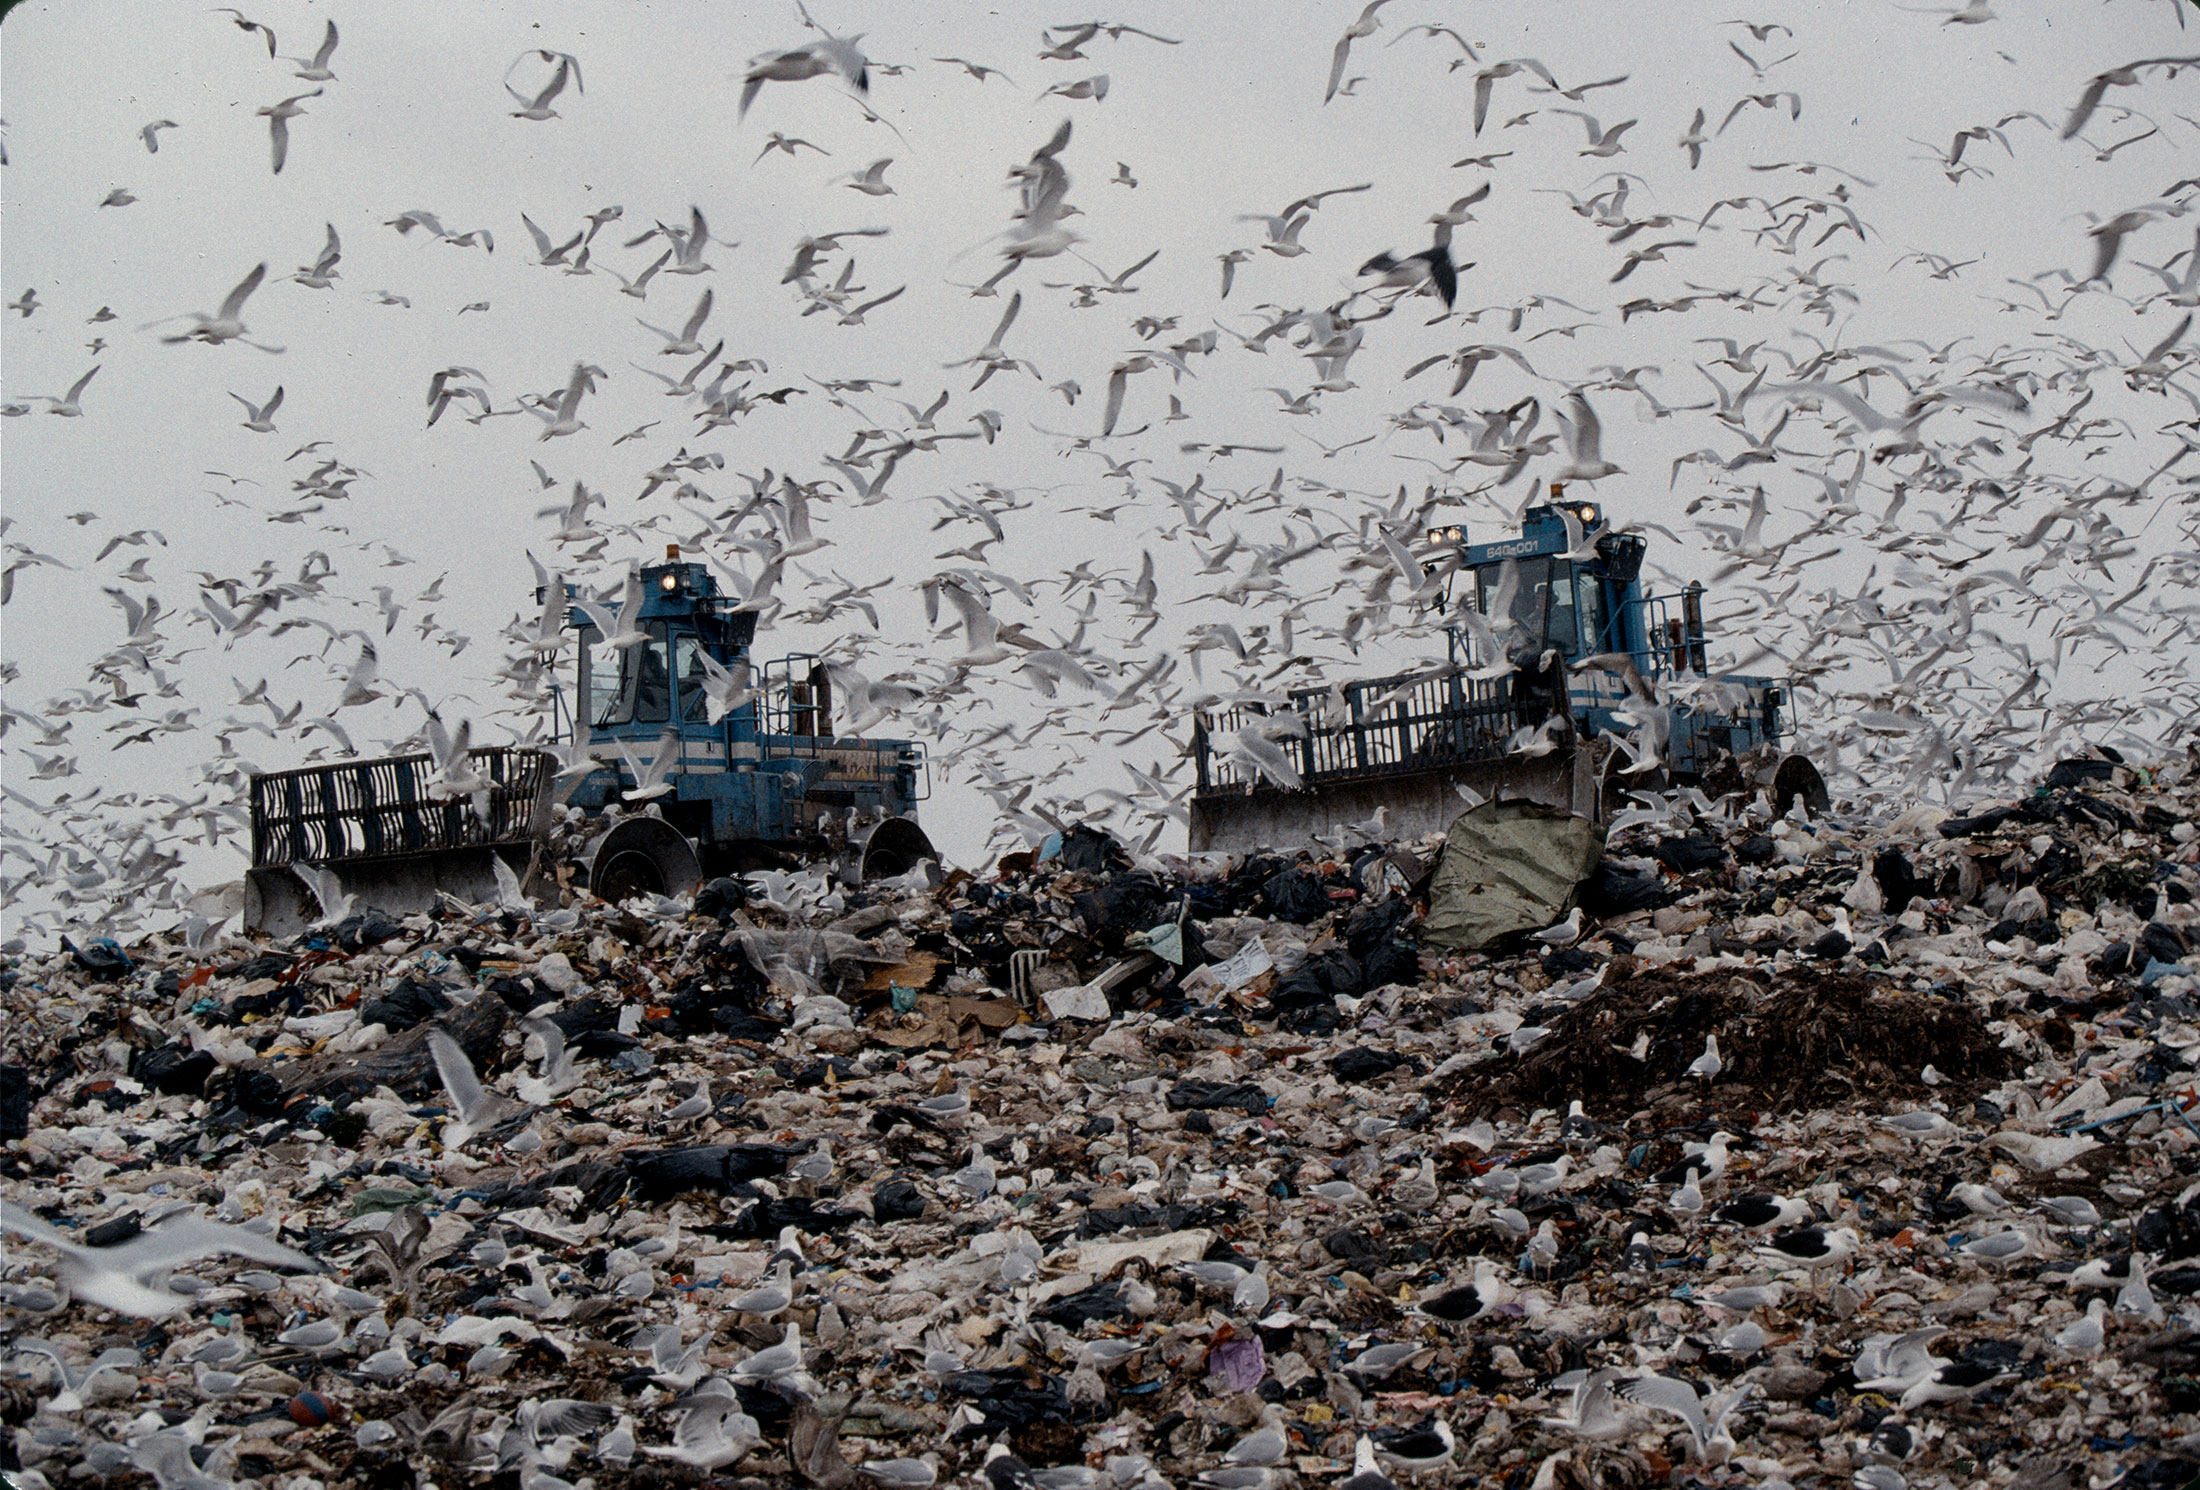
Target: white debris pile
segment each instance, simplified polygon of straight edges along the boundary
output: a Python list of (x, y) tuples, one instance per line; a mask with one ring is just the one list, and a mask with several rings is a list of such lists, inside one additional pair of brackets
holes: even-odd
[(2200, 1462), (2200, 1026), (2195, 791), (2182, 770), (2085, 759), (2025, 797), (1965, 818), (1820, 819), (1685, 797), (1615, 833), (1560, 932), (1460, 953), (1421, 944), (1434, 840), (1340, 856), (1192, 862), (1136, 857), (1099, 832), (1076, 831), (979, 879), (848, 888), (812, 872), (712, 881), (694, 901), (477, 906), (393, 920), (372, 910), (286, 943), (89, 942), (7, 964), (0, 1274), (0, 1466), (18, 1486), (151, 1474), (160, 1485), (693, 1484), (703, 1481), (1096, 1486), (1473, 1483), (1514, 1490), (1669, 1483), (2179, 1487)]

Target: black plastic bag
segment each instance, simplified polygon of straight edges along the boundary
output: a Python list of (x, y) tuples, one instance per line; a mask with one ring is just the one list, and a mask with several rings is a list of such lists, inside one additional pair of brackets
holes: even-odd
[(262, 954), (230, 967), (217, 970), (223, 978), (248, 982), (266, 978), (279, 978), (290, 969), (297, 959), (287, 954), (271, 952)]
[(357, 953), (369, 947), (405, 935), (405, 929), (380, 910), (369, 908), (343, 919), (325, 933), (331, 943), (347, 952)]
[(1383, 1260), (1383, 1253), (1364, 1232), (1354, 1228), (1346, 1228), (1323, 1238), (1323, 1246), (1333, 1258), (1363, 1271), (1371, 1271)]
[(1219, 888), (1220, 897), (1232, 911), (1243, 912), (1253, 907), (1263, 886), (1276, 875), (1289, 867), (1286, 860), (1271, 854), (1251, 856), (1236, 867)]
[(531, 977), (491, 974), (480, 979), (484, 990), (497, 996), (513, 1012), (523, 1014), (530, 1013), (545, 1002), (554, 1002), (555, 997), (535, 983)]
[(80, 947), (64, 936), (61, 940), (62, 949), (69, 952), (78, 968), (99, 981), (116, 981), (127, 976), (135, 970), (135, 965), (113, 939), (102, 937), (90, 939)]
[(1362, 992), (1394, 984), (1414, 985), (1420, 981), (1420, 970), (1417, 950), (1407, 943), (1391, 941), (1380, 945), (1367, 955), (1363, 962)]
[(2146, 957), (2154, 961), (2174, 964), (2183, 962), (2187, 949), (2185, 940), (2176, 929), (2161, 921), (2150, 921), (2143, 928), (2137, 942), (2138, 949)]
[(1363, 965), (1344, 950), (1333, 950), (1307, 960), (1297, 969), (1277, 983), (1270, 994), (1271, 1003), (1281, 1011), (1329, 1004), (1337, 994), (1358, 996), (1365, 987)]
[(1110, 833), (1090, 825), (1079, 824), (1062, 835), (1060, 863), (1071, 871), (1096, 874), (1113, 869), (1127, 869), (1132, 862), (1128, 853)]
[(1106, 886), (1075, 895), (1071, 901), (1090, 932), (1118, 947), (1123, 937), (1177, 918), (1179, 895), (1153, 875), (1142, 871), (1115, 874)]
[(842, 1229), (861, 1218), (858, 1212), (821, 1208), (808, 1197), (771, 1198), (767, 1196), (744, 1209), (728, 1229), (714, 1228), (714, 1234), (723, 1234), (729, 1239), (776, 1239), (786, 1226), (793, 1225), (803, 1232), (822, 1233)]
[(416, 979), (406, 978), (361, 1004), (359, 1014), (361, 1024), (383, 1024), (391, 1034), (403, 1032), (449, 1009), (452, 1003), (439, 987)]
[(1119, 1285), (1112, 1283), (1096, 1283), (1076, 1293), (1056, 1298), (1036, 1312), (1036, 1318), (1076, 1333), (1089, 1322), (1118, 1320), (1128, 1317), (1129, 1309), (1121, 1294)]
[(1239, 1108), (1256, 1115), (1266, 1110), (1269, 1103), (1268, 1095), (1255, 1083), (1222, 1083), (1185, 1079), (1177, 1083), (1166, 1095), (1166, 1103), (1170, 1111), (1202, 1110), (1222, 1108)]
[(1356, 1083), (1369, 1081), (1401, 1066), (1413, 1067), (1417, 1064), (1409, 1057), (1396, 1052), (1354, 1048), (1339, 1053), (1330, 1060), (1330, 1070), (1339, 1080)]
[(636, 1190), (646, 1199), (661, 1200), (690, 1189), (725, 1190), (751, 1180), (776, 1176), (783, 1172), (789, 1160), (809, 1151), (809, 1143), (782, 1145), (757, 1144), (707, 1145), (629, 1153), (622, 1156)]
[(1039, 1376), (1039, 1386), (1032, 1386), (1026, 1368), (1006, 1368), (991, 1372), (966, 1371), (946, 1378), (942, 1385), (947, 1391), (970, 1399), (986, 1417), (985, 1432), (992, 1434), (1041, 1422), (1088, 1421), (1099, 1415), (1099, 1408), (1072, 1403), (1058, 1378)]
[(1577, 902), (1587, 914), (1600, 918), (1613, 918), (1670, 905), (1678, 897), (1655, 872), (1630, 872), (1607, 861), (1600, 864), (1576, 892)]
[(925, 1201), (918, 1187), (909, 1179), (897, 1178), (878, 1186), (873, 1192), (871, 1198), (874, 1220), (881, 1222), (919, 1218), (924, 1211)]
[(1717, 869), (1723, 866), (1727, 858), (1724, 845), (1707, 833), (1697, 833), (1664, 840), (1652, 847), (1651, 854), (1658, 862), (1678, 873), (1685, 874)]
[(677, 988), (666, 1002), (674, 1027), (682, 1034), (725, 1033), (735, 1037), (769, 1042), (778, 1038), (780, 1027), (754, 1019), (755, 998), (769, 989), (763, 977), (744, 960), (712, 969), (709, 977), (693, 979)]
[(27, 1068), (13, 1064), (0, 1066), (0, 1142), (26, 1138), (29, 1132), (30, 1095)]
[(1938, 830), (1943, 838), (1974, 837), (1995, 831), (2013, 822), (2021, 823), (2026, 820), (2024, 813), (2015, 805), (2002, 805), (1986, 809), (1972, 816), (1951, 818), (1942, 822)]
[(1376, 902), (1361, 902), (1346, 917), (1341, 928), (1341, 934), (1348, 950), (1365, 961), (1376, 948), (1399, 939), (1400, 928), (1413, 916), (1413, 905), (1403, 897), (1391, 896)]
[(217, 1064), (211, 1054), (179, 1044), (167, 1044), (141, 1053), (132, 1063), (131, 1073), (134, 1078), (164, 1095), (183, 1095), (200, 1093), (215, 1073)]
[(1918, 879), (1908, 859), (1897, 848), (1882, 847), (1873, 857), (1871, 871), (1883, 896), (1885, 914), (1891, 917), (1901, 914), (1914, 898), (1930, 888)]
[(288, 1096), (281, 1082), (269, 1072), (249, 1069), (239, 1069), (231, 1093), (231, 1099), (238, 1108), (256, 1117), (273, 1117), (282, 1114)]
[(746, 904), (745, 888), (740, 881), (729, 877), (719, 877), (709, 881), (696, 892), (693, 915), (711, 917), (721, 921), (731, 921), (733, 912)]
[(1274, 876), (1261, 886), (1260, 900), (1273, 918), (1297, 924), (1307, 924), (1330, 912), (1331, 903), (1320, 878), (1304, 867), (1288, 869)]
[(2074, 758), (2058, 761), (2045, 778), (2044, 785), (2051, 789), (2077, 786), (2092, 782), (2105, 782), (2113, 780), (2116, 764), (2112, 761)]
[(569, 1043), (585, 1035), (615, 1030), (619, 1019), (619, 1011), (607, 1005), (600, 999), (592, 996), (568, 1007), (561, 1009), (551, 1016)]

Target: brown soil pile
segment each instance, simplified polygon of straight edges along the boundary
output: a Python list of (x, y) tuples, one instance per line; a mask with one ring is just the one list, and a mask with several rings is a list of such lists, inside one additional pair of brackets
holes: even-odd
[[(1439, 1094), (1463, 1102), (1475, 1115), (1563, 1106), (1576, 1097), (1607, 1118), (1680, 1098), (1705, 1116), (1842, 1105), (1858, 1097), (1881, 1101), (1966, 1100), (2008, 1075), (2010, 1058), (1972, 1004), (1888, 989), (1868, 975), (1803, 968), (1777, 975), (1768, 983), (1751, 978), (1678, 974), (1663, 970), (1639, 974), (1555, 1018), (1551, 1033), (1522, 1057), (1505, 1056), (1458, 1073)], [(1684, 1075), (1715, 1031), (1725, 1069), (1708, 1085)], [(1937, 1088), (1925, 1085), (1920, 1074), (1929, 1063), (1946, 1079)]]

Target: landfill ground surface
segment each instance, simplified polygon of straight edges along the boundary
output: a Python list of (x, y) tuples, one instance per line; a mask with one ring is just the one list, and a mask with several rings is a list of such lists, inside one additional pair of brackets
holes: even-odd
[(1632, 1490), (1657, 1484), (2179, 1490), (2200, 1474), (2199, 779), (2191, 762), (2067, 761), (2027, 796), (1970, 812), (1805, 821), (1730, 802), (1625, 814), (1581, 900), (1580, 930), (1465, 953), (1416, 943), (1438, 841), (1249, 860), (1136, 858), (1096, 830), (1007, 861), (998, 874), (836, 889), (815, 873), (712, 882), (692, 901), (461, 906), (395, 921), (368, 908), (288, 942), (83, 942), (5, 965), (0, 1175), (0, 1470), (13, 1485), (356, 1487), (766, 1484), (1039, 1487), (1453, 1484), (1520, 1490)]

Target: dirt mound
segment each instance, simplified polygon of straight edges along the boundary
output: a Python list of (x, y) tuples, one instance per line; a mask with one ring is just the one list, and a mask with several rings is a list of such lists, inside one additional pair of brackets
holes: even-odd
[[(1859, 1097), (1883, 1101), (1965, 1100), (2009, 1074), (2010, 1057), (1971, 1004), (1886, 988), (1870, 976), (1798, 968), (1769, 979), (1643, 972), (1554, 1018), (1549, 1034), (1522, 1057), (1506, 1057), (1459, 1072), (1439, 1093), (1479, 1113), (1558, 1107), (1577, 1097), (1608, 1115), (1676, 1103), (1705, 1116), (1837, 1105)], [(1685, 1075), (1715, 1032), (1725, 1069), (1708, 1086)], [(1945, 1079), (1936, 1089), (1920, 1079), (1929, 1064)]]

